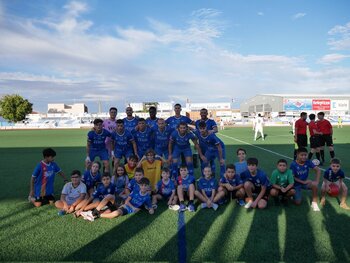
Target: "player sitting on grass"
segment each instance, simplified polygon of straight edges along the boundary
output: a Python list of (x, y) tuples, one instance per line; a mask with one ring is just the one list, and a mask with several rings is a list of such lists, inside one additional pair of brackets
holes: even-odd
[(176, 205), (177, 201), (176, 191), (174, 183), (170, 178), (170, 170), (167, 168), (163, 168), (161, 173), (162, 179), (158, 181), (158, 182), (155, 189), (155, 193), (152, 197), (152, 207), (156, 209), (157, 207), (157, 201), (160, 200), (164, 199), (166, 200), (169, 207), (172, 206)]
[(272, 174), (270, 179), (272, 186), (270, 193), (275, 199), (275, 203), (278, 204), (280, 200), (285, 203), (287, 204), (289, 198), (295, 195), (294, 183), (294, 179), (292, 171), (287, 167), (287, 161), (284, 159), (280, 159), (277, 163), (277, 169), (274, 170)]
[(118, 199), (120, 201), (125, 200), (127, 196), (125, 188), (126, 188), (129, 183), (129, 179), (124, 167), (124, 166), (119, 164), (116, 168), (116, 176), (112, 176), (112, 182), (115, 186), (115, 191), (116, 199)]
[[(193, 175), (189, 175), (189, 173), (188, 169), (186, 165), (181, 165), (180, 168), (180, 176), (178, 176), (177, 181), (178, 185), (177, 188), (177, 192), (180, 204), (180, 211), (184, 211), (187, 209), (191, 212), (195, 211), (194, 203), (193, 205), (194, 199), (195, 185), (195, 179)], [(187, 197), (189, 201), (188, 202), (188, 206), (187, 208), (184, 202), (186, 196)]]
[(240, 206), (244, 206), (245, 204), (244, 200), (245, 194), (244, 188), (243, 186), (243, 182), (240, 177), (235, 171), (236, 169), (235, 165), (229, 163), (226, 167), (226, 171), (224, 177), (220, 179), (219, 184), (218, 195), (220, 199), (218, 200), (225, 198), (225, 196), (229, 198), (229, 200), (235, 198), (237, 198), (237, 202)]
[(248, 167), (247, 168), (246, 154), (246, 150), (242, 148), (238, 148), (236, 152), (236, 153), (238, 160), (239, 161), (234, 163), (235, 167), (235, 173), (240, 176)]
[(336, 184), (336, 185), (341, 192), (341, 196), (340, 207), (347, 210), (350, 210), (350, 208), (346, 203), (346, 201), (348, 189), (343, 180), (345, 177), (345, 175), (341, 168), (341, 164), (339, 159), (332, 159), (331, 162), (330, 166), (324, 173), (323, 181), (321, 189), (321, 199), (320, 204), (324, 206), (326, 201), (326, 192), (330, 192), (330, 184)]
[[(311, 206), (314, 211), (320, 211), (317, 203), (318, 201), (318, 185), (320, 177), (320, 169), (312, 163), (312, 161), (308, 159), (308, 151), (304, 148), (299, 148), (297, 151), (297, 155), (296, 160), (291, 163), (290, 168), (292, 170), (294, 177), (294, 182), (295, 180), (294, 186), (295, 190), (294, 201), (296, 205), (300, 205), (302, 201), (302, 195), (301, 190), (304, 189), (308, 190), (312, 190), (312, 202)], [(310, 168), (316, 172), (316, 176), (314, 180), (308, 180), (309, 172)]]
[(54, 195), (54, 180), (56, 174), (60, 175), (64, 180), (65, 182), (69, 182), (68, 181), (63, 173), (59, 167), (54, 161), (55, 155), (56, 157), (56, 152), (51, 148), (47, 148), (42, 151), (43, 159), (35, 168), (31, 178), (30, 185), (29, 199), (34, 205), (34, 206), (38, 207), (45, 204), (53, 204), (55, 200)]
[(127, 174), (128, 174), (129, 179), (132, 179), (134, 177), (134, 173), (138, 162), (138, 157), (135, 155), (131, 155), (127, 161), (127, 162), (124, 166), (125, 169)]
[(109, 173), (105, 172), (102, 176), (102, 184), (98, 185), (95, 191), (87, 200), (84, 206), (81, 207), (80, 210), (75, 213), (76, 217), (77, 216), (81, 215), (83, 211), (86, 211), (91, 210), (97, 207), (104, 198), (112, 196), (113, 196), (114, 199), (115, 189), (115, 185), (111, 183), (111, 177)]
[(217, 192), (218, 185), (217, 181), (214, 176), (213, 178), (211, 167), (207, 166), (203, 170), (204, 177), (200, 178), (197, 184), (197, 189), (199, 189), (195, 191), (195, 196), (200, 200), (201, 204), (201, 208), (212, 208), (217, 211), (218, 206), (217, 202), (221, 199)]
[(81, 174), (79, 170), (73, 170), (71, 174), (71, 182), (66, 183), (63, 188), (61, 195), (60, 200), (56, 201), (55, 204), (56, 208), (60, 209), (59, 215), (61, 215), (69, 213), (73, 213), (78, 205), (78, 204), (84, 200), (86, 193), (86, 186), (81, 180)]
[(85, 161), (86, 169), (89, 169), (91, 164), (95, 159), (97, 157), (99, 157), (102, 162), (103, 160), (104, 167), (104, 171), (107, 172), (109, 171), (109, 161), (108, 150), (107, 150), (105, 142), (107, 137), (111, 137), (112, 136), (110, 132), (102, 128), (103, 120), (99, 119), (95, 119), (94, 122), (94, 126), (93, 130), (89, 131), (87, 137), (87, 141), (86, 154), (87, 156)]
[(134, 191), (139, 191), (139, 184), (140, 180), (144, 177), (144, 172), (142, 168), (136, 168), (135, 170), (134, 177), (135, 178), (131, 179), (125, 189), (126, 196), (127, 195), (128, 195)]
[[(244, 189), (246, 193), (247, 197), (247, 202), (244, 208), (258, 208), (262, 209), (266, 208), (270, 190), (271, 186), (270, 182), (266, 174), (262, 170), (258, 169), (258, 159), (254, 158), (248, 158), (247, 163), (249, 168), (244, 172), (242, 177), (245, 177)], [(257, 195), (254, 201), (253, 194)]]
[(110, 208), (102, 212), (101, 210), (109, 203), (114, 201), (113, 197), (110, 196), (106, 198), (100, 203), (98, 207), (92, 211), (88, 211), (84, 216), (84, 220), (94, 221), (95, 218), (115, 218), (121, 216), (138, 212), (143, 205), (149, 212), (149, 214), (153, 214), (154, 210), (151, 203), (151, 198), (148, 190), (150, 186), (150, 181), (146, 178), (141, 178), (139, 182), (139, 191), (135, 191), (131, 193), (125, 201), (125, 204), (121, 206), (115, 211), (115, 207)]

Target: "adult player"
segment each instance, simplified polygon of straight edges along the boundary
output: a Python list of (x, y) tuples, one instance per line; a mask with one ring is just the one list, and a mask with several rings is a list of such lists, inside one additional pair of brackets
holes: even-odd
[[(307, 142), (307, 128), (308, 124), (306, 120), (307, 118), (307, 113), (305, 112), (301, 112), (300, 117), (295, 123), (295, 129), (294, 138), (294, 142), (297, 144), (298, 148), (306, 148), (308, 143)], [(296, 159), (296, 155), (297, 149), (295, 149), (294, 152), (294, 160)]]
[(154, 137), (153, 130), (149, 127), (146, 124), (146, 122), (144, 118), (139, 118), (138, 121), (137, 129), (132, 130), (132, 134), (135, 140), (137, 147), (137, 152), (135, 153), (138, 157), (140, 161), (142, 157), (143, 157), (147, 150), (155, 148), (154, 147)]
[(200, 113), (201, 119), (195, 121), (195, 126), (198, 131), (199, 129), (199, 123), (201, 122), (205, 122), (207, 130), (209, 134), (212, 133), (217, 133), (218, 131), (217, 123), (212, 119), (209, 119), (208, 116), (208, 111), (206, 108), (202, 108), (200, 111)]
[(177, 103), (174, 106), (175, 115), (170, 117), (167, 120), (166, 118), (166, 123), (172, 130), (176, 130), (181, 121), (187, 124), (191, 124), (193, 125), (196, 123), (186, 116), (181, 115), (181, 109), (182, 111), (181, 105)]
[[(110, 117), (109, 118), (104, 120), (102, 125), (103, 129), (105, 129), (109, 131), (111, 133), (115, 131), (117, 126), (116, 119), (118, 111), (116, 107), (112, 107), (109, 109), (109, 113)], [(109, 157), (113, 157), (111, 155), (111, 153), (113, 147), (112, 143), (112, 139), (109, 137), (107, 137), (105, 143), (108, 150)]]
[(151, 128), (152, 130), (152, 128), (157, 126), (157, 124), (158, 118), (156, 116), (157, 112), (157, 108), (155, 106), (151, 106), (149, 109), (149, 116), (146, 120), (146, 122), (147, 126)]
[(256, 117), (254, 121), (254, 128), (255, 132), (254, 137), (254, 141), (256, 141), (258, 133), (259, 132), (262, 139), (263, 140), (264, 140), (264, 136), (263, 127), (264, 122), (263, 118), (260, 113)]
[(126, 112), (125, 110), (127, 116), (123, 119), (124, 121), (124, 125), (126, 130), (130, 132), (132, 132), (136, 127), (138, 123), (139, 119), (137, 116), (133, 116), (133, 110), (130, 106), (126, 108)]
[(330, 155), (331, 159), (335, 157), (335, 153), (334, 151), (332, 135), (333, 135), (333, 129), (332, 125), (328, 120), (324, 119), (325, 114), (323, 113), (325, 112), (319, 112), (317, 115), (318, 120), (317, 123), (318, 128), (321, 134), (320, 139), (320, 151), (321, 157), (323, 164), (325, 161), (324, 150), (324, 146), (327, 145), (329, 150)]
[(169, 155), (168, 149), (169, 141), (172, 130), (167, 126), (166, 125), (165, 121), (163, 118), (159, 118), (157, 122), (157, 125), (152, 128), (154, 135), (154, 149), (156, 153), (156, 155), (163, 157), (167, 160)]

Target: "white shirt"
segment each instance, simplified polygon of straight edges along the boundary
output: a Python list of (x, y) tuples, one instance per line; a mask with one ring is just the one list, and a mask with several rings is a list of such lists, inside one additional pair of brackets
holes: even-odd
[(66, 199), (67, 204), (70, 205), (74, 203), (80, 196), (80, 194), (86, 194), (86, 185), (82, 182), (76, 187), (75, 188), (72, 184), (72, 182), (69, 182), (64, 185), (62, 192), (62, 194), (66, 195), (65, 199)]

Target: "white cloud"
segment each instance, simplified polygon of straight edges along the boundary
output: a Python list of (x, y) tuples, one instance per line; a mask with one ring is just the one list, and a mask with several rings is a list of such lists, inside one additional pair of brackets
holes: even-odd
[[(48, 102), (88, 102), (94, 105), (94, 101), (100, 100), (122, 106), (124, 102), (151, 101), (182, 101), (188, 98), (193, 102), (206, 101), (211, 102), (222, 101), (226, 98), (248, 97), (260, 93), (284, 92), (289, 93), (321, 91), (331, 90), (335, 87), (340, 90), (350, 89), (350, 70), (346, 68), (328, 69), (316, 71), (306, 67), (304, 58), (270, 54), (241, 54), (222, 47), (216, 43), (225, 33), (226, 23), (221, 20), (221, 11), (210, 9), (202, 9), (192, 12), (185, 26), (177, 27), (148, 17), (149, 29), (140, 29), (132, 26), (124, 27), (116, 25), (113, 33), (94, 33), (94, 21), (86, 20), (83, 15), (90, 10), (88, 5), (77, 2), (70, 2), (64, 9), (64, 14), (39, 20), (8, 17), (0, 28), (0, 68), (14, 68), (14, 73), (4, 69), (0, 74), (0, 93), (19, 93), (34, 102), (35, 109), (45, 110)], [(338, 60), (334, 53), (320, 59), (324, 61)]]
[(346, 55), (334, 53), (332, 54), (328, 54), (322, 57), (319, 61), (319, 63), (326, 64), (336, 63), (341, 61), (345, 59), (350, 57), (350, 55)]
[(331, 50), (350, 50), (350, 22), (346, 23), (348, 24), (342, 25), (338, 25), (334, 26), (331, 30), (328, 31), (328, 33), (331, 37), (328, 40), (328, 45), (330, 46)]
[(305, 14), (307, 13), (298, 13), (294, 15), (291, 17), (295, 20), (302, 18), (307, 15)]

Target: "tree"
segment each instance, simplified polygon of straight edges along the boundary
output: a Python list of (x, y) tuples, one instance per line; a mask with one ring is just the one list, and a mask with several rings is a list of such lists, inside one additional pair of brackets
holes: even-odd
[(26, 99), (17, 94), (12, 94), (14, 95), (7, 95), (3, 96), (0, 100), (0, 115), (4, 118), (10, 121), (15, 122), (25, 119), (25, 115), (32, 112), (32, 106), (33, 104), (31, 103)]

